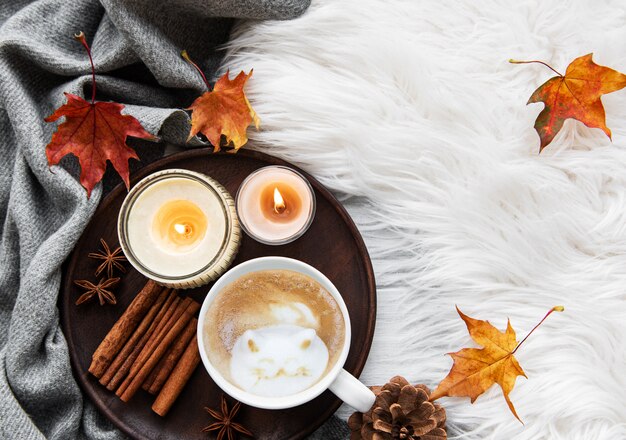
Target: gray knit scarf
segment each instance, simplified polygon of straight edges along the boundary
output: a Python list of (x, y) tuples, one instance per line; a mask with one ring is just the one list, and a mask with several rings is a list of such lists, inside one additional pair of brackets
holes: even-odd
[[(211, 79), (215, 75), (222, 57), (217, 47), (227, 40), (234, 18), (285, 19), (296, 17), (307, 9), (309, 0), (38, 0), (1, 0), (0, 6), (0, 229), (0, 439), (116, 439), (124, 437), (82, 395), (72, 375), (65, 338), (59, 327), (57, 303), (61, 276), (61, 267), (93, 213), (104, 191), (120, 181), (114, 173), (107, 172), (104, 185), (98, 185), (89, 200), (77, 180), (77, 161), (71, 155), (51, 170), (46, 162), (45, 147), (56, 125), (43, 123), (43, 119), (64, 101), (63, 91), (88, 96), (91, 82), (89, 62), (81, 45), (71, 38), (75, 32), (84, 31), (92, 47), (97, 72), (99, 100), (112, 100), (125, 104), (128, 112), (138, 118), (147, 130), (160, 136), (165, 142), (183, 144), (188, 128), (188, 117), (182, 110), (203, 87), (200, 78), (180, 57), (180, 49), (187, 49)], [(142, 166), (164, 154), (163, 143), (134, 142), (142, 161), (134, 167)], [(346, 438), (346, 427), (336, 419), (332, 419), (313, 436), (322, 439)]]

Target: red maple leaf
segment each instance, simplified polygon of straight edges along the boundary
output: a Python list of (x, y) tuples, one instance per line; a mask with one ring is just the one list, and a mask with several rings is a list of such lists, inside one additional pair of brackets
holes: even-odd
[(127, 136), (149, 139), (155, 138), (145, 130), (137, 119), (129, 115), (121, 115), (124, 105), (113, 102), (95, 102), (96, 83), (95, 78), (95, 71), (90, 49), (82, 32), (74, 37), (86, 48), (92, 67), (92, 98), (91, 102), (73, 94), (65, 93), (68, 102), (61, 106), (51, 115), (45, 118), (45, 122), (53, 122), (64, 116), (66, 120), (60, 124), (46, 148), (46, 153), (49, 165), (56, 165), (66, 154), (73, 154), (78, 158), (81, 168), (80, 183), (87, 190), (88, 198), (95, 186), (102, 178), (106, 169), (106, 161), (110, 162), (129, 188), (129, 159), (139, 159), (135, 151), (125, 143)]

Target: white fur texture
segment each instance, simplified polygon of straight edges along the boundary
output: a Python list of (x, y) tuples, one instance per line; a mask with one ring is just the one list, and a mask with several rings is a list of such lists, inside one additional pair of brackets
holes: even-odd
[[(539, 139), (532, 126), (543, 105), (525, 105), (533, 90), (554, 74), (542, 65), (509, 65), (508, 58), (545, 60), (562, 72), (573, 58), (593, 51), (595, 62), (626, 72), (626, 4), (622, 1), (418, 1), (316, 0), (306, 14), (295, 21), (242, 23), (236, 30), (225, 65), (233, 71), (255, 69), (247, 92), (262, 121), (261, 131), (251, 133), (252, 147), (285, 158), (301, 166), (338, 194), (356, 220), (372, 257), (377, 278), (379, 306), (376, 334), (362, 380), (368, 384), (381, 384), (397, 373), (433, 387), (447, 374), (452, 360), (443, 354), (473, 345), (454, 305), (473, 317), (487, 319), (503, 330), (508, 316), (521, 339), (552, 305), (563, 304), (567, 312), (552, 315), (516, 354), (529, 379), (519, 378), (511, 397), (525, 426), (512, 417), (497, 385), (471, 405), (468, 398), (444, 398), (450, 438), (535, 440), (542, 439), (585, 440), (626, 439), (626, 89), (603, 97), (613, 143), (601, 132), (569, 120), (553, 144), (538, 156)], [(344, 407), (339, 414), (345, 418), (351, 411)]]

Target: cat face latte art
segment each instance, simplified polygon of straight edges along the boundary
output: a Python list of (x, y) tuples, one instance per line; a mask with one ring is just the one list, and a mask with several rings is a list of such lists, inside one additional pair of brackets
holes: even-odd
[(243, 390), (259, 396), (276, 397), (292, 395), (313, 386), (335, 365), (341, 353), (345, 336), (345, 325), (341, 310), (332, 295), (317, 282), (304, 274), (287, 270), (265, 270), (244, 275), (220, 291), (208, 309), (203, 332), (205, 348), (210, 361), (229, 382)]

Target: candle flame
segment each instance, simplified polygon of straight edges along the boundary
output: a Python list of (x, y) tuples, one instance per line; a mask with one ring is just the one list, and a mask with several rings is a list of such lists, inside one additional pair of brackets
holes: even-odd
[(187, 238), (192, 235), (192, 228), (191, 226), (187, 224), (175, 223), (173, 226), (174, 230), (179, 234)]
[(274, 189), (274, 211), (278, 214), (282, 213), (285, 209), (285, 203), (283, 198), (280, 192), (276, 186)]

